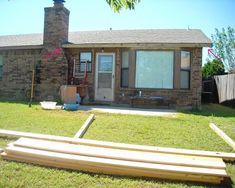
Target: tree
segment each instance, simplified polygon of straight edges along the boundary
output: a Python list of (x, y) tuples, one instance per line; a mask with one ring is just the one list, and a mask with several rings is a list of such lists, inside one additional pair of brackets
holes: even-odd
[(202, 73), (203, 78), (210, 78), (215, 75), (221, 75), (225, 73), (224, 65), (223, 62), (217, 59), (213, 59), (212, 61), (208, 60), (207, 59), (207, 63), (203, 66)]
[(234, 72), (235, 70), (235, 30), (231, 27), (229, 25), (226, 31), (223, 27), (221, 32), (216, 27), (215, 32), (214, 36), (212, 33), (212, 35), (213, 47), (217, 55), (220, 57), (224, 64), (226, 69), (230, 72)]
[(139, 0), (106, 0), (106, 1), (114, 11), (115, 12), (120, 12), (120, 11), (122, 8), (129, 9), (131, 10), (135, 8), (135, 5), (139, 2), (141, 1)]

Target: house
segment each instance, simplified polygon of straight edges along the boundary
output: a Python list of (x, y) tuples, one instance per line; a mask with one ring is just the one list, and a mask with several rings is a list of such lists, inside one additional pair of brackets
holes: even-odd
[(201, 79), (202, 47), (211, 47), (211, 41), (201, 30), (193, 29), (164, 29), (142, 30), (118, 30), (96, 31), (68, 32), (69, 16), (70, 12), (64, 6), (63, 1), (58, 1), (54, 0), (54, 7), (45, 8), (44, 29), (44, 34), (33, 34), (0, 36), (0, 97), (16, 99), (23, 99), (29, 96), (31, 86), (32, 70), (36, 68), (35, 81), (35, 94), (34, 98), (37, 100), (55, 100), (59, 99), (59, 94), (60, 86), (65, 85), (78, 85), (84, 82), (84, 74), (88, 87), (88, 92), (89, 102), (101, 102), (116, 104), (131, 104), (134, 95), (138, 94), (145, 97), (139, 97), (137, 101), (139, 105), (151, 106), (154, 100), (145, 100), (149, 97), (164, 98), (170, 99), (170, 106), (181, 106), (200, 107), (201, 103)]

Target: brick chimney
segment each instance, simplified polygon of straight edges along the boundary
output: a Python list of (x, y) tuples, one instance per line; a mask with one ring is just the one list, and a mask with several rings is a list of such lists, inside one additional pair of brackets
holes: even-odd
[(40, 83), (36, 85), (35, 93), (36, 93), (35, 99), (39, 100), (52, 100), (57, 101), (61, 98), (59, 92), (61, 85), (67, 84), (68, 64), (64, 51), (61, 44), (68, 42), (69, 15), (69, 10), (64, 7), (64, 0), (54, 0), (54, 6), (52, 7), (45, 8), (44, 29), (43, 48), (42, 53), (42, 62), (38, 65), (40, 72)]
[(64, 0), (52, 0), (54, 1), (54, 5), (53, 7), (49, 7), (44, 9), (45, 13), (44, 22), (44, 32), (43, 43), (45, 47), (61, 47), (62, 44), (67, 42), (68, 40), (69, 19), (69, 17), (70, 11), (64, 7)]

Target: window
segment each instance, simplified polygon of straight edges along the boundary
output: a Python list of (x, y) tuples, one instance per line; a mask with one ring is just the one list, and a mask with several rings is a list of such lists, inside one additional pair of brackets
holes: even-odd
[(173, 78), (174, 56), (174, 52), (172, 51), (137, 51), (136, 56), (136, 88), (157, 88), (172, 89), (173, 87)]
[(80, 63), (79, 65), (78, 60), (77, 62), (75, 58), (74, 57), (71, 61), (71, 63), (73, 66), (73, 77), (76, 77), (74, 78), (79, 77), (80, 69)]
[(92, 53), (90, 52), (81, 52), (80, 55), (80, 67), (79, 71), (80, 70), (79, 72), (85, 72), (85, 70), (88, 72), (92, 72)]
[(113, 60), (113, 55), (99, 55), (98, 58), (98, 88), (112, 88), (112, 82), (113, 68), (113, 64), (114, 58)]
[(0, 80), (2, 80), (3, 74), (3, 59), (1, 55), (0, 57)]
[(181, 63), (180, 80), (180, 85), (181, 89), (189, 89), (190, 87), (190, 52), (185, 51), (181, 51)]
[(129, 52), (127, 51), (123, 51), (122, 54), (122, 59), (121, 74), (121, 87), (126, 88), (128, 87), (129, 73)]

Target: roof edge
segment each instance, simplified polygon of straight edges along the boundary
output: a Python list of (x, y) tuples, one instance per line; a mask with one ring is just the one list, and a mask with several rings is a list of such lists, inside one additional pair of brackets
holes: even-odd
[(212, 43), (85, 43), (83, 44), (65, 44), (61, 46), (64, 48), (88, 48), (111, 47), (122, 47), (139, 48), (171, 48), (188, 47), (211, 47), (212, 45)]
[(11, 50), (26, 49), (42, 49), (43, 47), (43, 45), (27, 45), (23, 46), (0, 46), (0, 50)]

